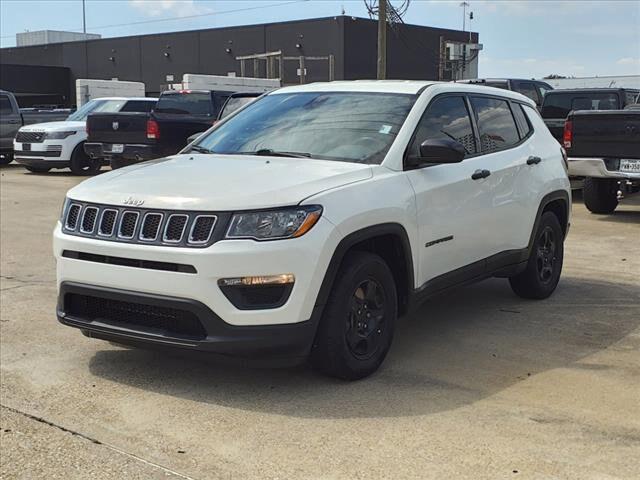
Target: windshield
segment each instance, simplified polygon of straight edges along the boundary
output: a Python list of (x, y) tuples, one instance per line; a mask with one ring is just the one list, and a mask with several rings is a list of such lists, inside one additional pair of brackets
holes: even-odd
[(228, 116), (243, 106), (254, 101), (258, 97), (230, 97), (225, 104), (223, 109), (220, 114), (219, 118), (220, 120)]
[(211, 94), (204, 92), (186, 92), (162, 94), (154, 110), (157, 113), (182, 114), (196, 114), (212, 115), (212, 107)]
[(109, 113), (110, 112), (118, 112), (126, 102), (126, 99), (118, 100), (111, 100), (95, 99), (88, 102), (67, 118), (70, 121), (84, 121), (88, 115), (92, 113), (103, 112)]
[(364, 163), (381, 163), (415, 101), (415, 95), (381, 93), (341, 92), (311, 92), (307, 93), (285, 93), (268, 95), (256, 101), (202, 138), (196, 145), (213, 153), (238, 154), (254, 154), (267, 151), (291, 153), (306, 157)]

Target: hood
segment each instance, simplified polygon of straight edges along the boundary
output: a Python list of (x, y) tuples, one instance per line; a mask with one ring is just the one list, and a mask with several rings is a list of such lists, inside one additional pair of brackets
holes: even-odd
[(55, 121), (57, 122), (52, 122), (33, 124), (22, 127), (20, 130), (29, 132), (32, 131), (46, 131), (50, 132), (55, 131), (66, 131), (84, 129), (86, 128), (86, 123), (83, 121)]
[(89, 179), (69, 191), (68, 196), (74, 200), (115, 205), (121, 205), (128, 199), (145, 208), (222, 211), (257, 209), (294, 205), (308, 197), (323, 191), (370, 178), (373, 174), (369, 165), (335, 161), (261, 156), (185, 154), (135, 165), (114, 171)]

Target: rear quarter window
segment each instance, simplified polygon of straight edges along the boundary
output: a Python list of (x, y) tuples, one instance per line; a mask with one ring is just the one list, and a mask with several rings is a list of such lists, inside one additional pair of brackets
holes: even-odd
[(482, 153), (489, 153), (511, 147), (519, 142), (520, 140), (514, 117), (507, 101), (501, 99), (486, 97), (473, 97), (472, 95), (471, 100), (478, 126)]
[(13, 112), (12, 106), (8, 96), (4, 95), (0, 95), (0, 113), (5, 115), (10, 114)]
[(513, 114), (516, 120), (520, 134), (520, 138), (523, 139), (527, 137), (531, 133), (532, 128), (525, 113), (524, 113), (522, 105), (513, 103), (512, 108)]

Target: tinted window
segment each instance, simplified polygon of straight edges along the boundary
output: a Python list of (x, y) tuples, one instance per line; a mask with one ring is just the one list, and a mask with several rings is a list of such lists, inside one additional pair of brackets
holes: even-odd
[(487, 153), (499, 150), (513, 145), (519, 142), (519, 137), (515, 122), (507, 101), (493, 98), (481, 97), (472, 97), (471, 99), (478, 124), (482, 152)]
[(514, 116), (518, 125), (520, 133), (520, 138), (524, 138), (530, 133), (531, 129), (528, 119), (525, 114), (523, 110), (522, 105), (518, 104), (512, 104), (512, 108)]
[(121, 110), (121, 112), (150, 112), (153, 108), (155, 106), (155, 102), (151, 101), (139, 101), (141, 100), (135, 101), (129, 101), (125, 104)]
[(213, 114), (212, 107), (212, 99), (209, 93), (202, 92), (162, 94), (155, 108), (156, 113), (192, 114), (202, 114), (209, 115)]
[(420, 144), (429, 139), (453, 139), (461, 143), (465, 148), (467, 154), (476, 154), (475, 136), (472, 129), (470, 117), (462, 96), (448, 96), (434, 100), (428, 107), (418, 125), (415, 138), (410, 150), (410, 155), (415, 156), (419, 156), (419, 148)]
[(1, 96), (0, 97), (0, 113), (3, 114), (10, 114), (13, 112), (11, 104), (9, 99), (8, 96), (3, 95)]
[(415, 101), (415, 95), (353, 92), (299, 92), (268, 95), (252, 103), (200, 139), (196, 144), (215, 153), (254, 155), (261, 150), (272, 150), (302, 156), (298, 161), (306, 161), (305, 157), (361, 163), (381, 163), (399, 131)]
[(541, 100), (542, 101), (543, 101), (545, 96), (547, 92), (548, 92), (554, 89), (553, 88), (546, 84), (542, 83), (537, 83), (537, 87), (538, 87)]
[(226, 117), (243, 106), (254, 101), (258, 97), (232, 97), (228, 99), (219, 115), (219, 119), (222, 119)]
[(631, 92), (627, 91), (626, 93), (625, 91), (625, 105), (628, 105), (636, 103), (636, 100), (638, 96), (638, 92)]
[(119, 112), (122, 108), (126, 101), (125, 99), (117, 100), (113, 100), (95, 99), (90, 101), (68, 117), (67, 120), (74, 121), (83, 121), (91, 113), (96, 113), (100, 112), (107, 113)]
[(537, 92), (535, 87), (533, 83), (527, 82), (520, 82), (515, 89), (518, 92), (526, 96), (531, 99), (538, 104), (539, 100)]
[(545, 97), (543, 104), (542, 113), (543, 118), (566, 118), (571, 110), (612, 110), (618, 108), (618, 96), (614, 93), (598, 93), (580, 92), (558, 93), (548, 93)]

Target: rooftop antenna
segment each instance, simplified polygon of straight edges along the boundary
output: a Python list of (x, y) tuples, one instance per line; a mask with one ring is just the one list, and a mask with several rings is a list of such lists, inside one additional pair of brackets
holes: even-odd
[(462, 2), (461, 2), (459, 6), (463, 7), (463, 22), (462, 31), (465, 31), (466, 23), (466, 8), (470, 6), (470, 5), (468, 2), (464, 1)]
[(343, 4), (341, 7), (341, 15), (343, 15), (344, 16), (346, 12)]
[(86, 15), (85, 11), (86, 9), (85, 0), (82, 0), (82, 6), (83, 24), (83, 33), (86, 34)]

